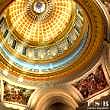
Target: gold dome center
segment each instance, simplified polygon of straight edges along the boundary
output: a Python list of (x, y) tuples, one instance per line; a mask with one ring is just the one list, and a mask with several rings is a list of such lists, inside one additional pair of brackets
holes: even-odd
[(33, 46), (47, 46), (63, 38), (67, 34), (71, 27), (71, 26), (75, 20), (76, 10), (76, 4), (72, 1), (74, 0), (50, 0), (46, 1), (40, 0), (36, 1), (34, 0), (30, 1), (26, 0), (17, 0), (12, 3), (12, 5), (8, 8), (7, 17), (7, 21), (10, 28), (12, 28), (12, 32), (15, 34), (16, 38)]

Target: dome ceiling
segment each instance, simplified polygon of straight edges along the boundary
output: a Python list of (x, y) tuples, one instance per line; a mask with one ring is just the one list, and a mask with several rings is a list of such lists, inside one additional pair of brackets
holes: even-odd
[(16, 0), (16, 1), (12, 3), (10, 7), (8, 9), (6, 14), (9, 27), (12, 28), (13, 33), (16, 34), (17, 38), (18, 38), (22, 41), (28, 42), (30, 44), (36, 46), (44, 45), (45, 46), (54, 42), (59, 39), (61, 39), (65, 36), (64, 32), (67, 33), (70, 29), (70, 28), (74, 21), (75, 13), (76, 6), (74, 2), (70, 0), (52, 0), (54, 1), (48, 0)]
[[(72, 79), (76, 73), (78, 74), (87, 68), (88, 64), (90, 64), (96, 55), (98, 50), (100, 50), (101, 45), (104, 35), (104, 27), (102, 26), (103, 22), (103, 16), (95, 3), (92, 0), (91, 7), (95, 6), (94, 10), (88, 8), (88, 4), (82, 7), (78, 4), (85, 5), (81, 2), (77, 3), (72, 0), (15, 0), (8, 6), (5, 9), (0, 16), (0, 48), (1, 56), (0, 54), (1, 61), (0, 65), (4, 71), (4, 67), (11, 74), (17, 76), (21, 76), (25, 79), (30, 79), (35, 81), (45, 79), (45, 80), (53, 78), (54, 80), (59, 77), (64, 77), (68, 79), (72, 74)], [(90, 15), (91, 10), (95, 12)], [(101, 34), (99, 37), (99, 33)]]

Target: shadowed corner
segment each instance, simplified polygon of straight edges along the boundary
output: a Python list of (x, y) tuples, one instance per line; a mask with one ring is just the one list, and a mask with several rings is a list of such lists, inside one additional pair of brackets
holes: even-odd
[(70, 106), (69, 105), (58, 102), (53, 104), (46, 110), (72, 110), (74, 109)]
[(0, 0), (0, 14), (5, 8), (6, 7), (15, 0)]

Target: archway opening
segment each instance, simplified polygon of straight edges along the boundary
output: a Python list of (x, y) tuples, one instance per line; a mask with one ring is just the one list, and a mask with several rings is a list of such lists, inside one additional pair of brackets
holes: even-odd
[(63, 102), (56, 102), (54, 103), (47, 108), (46, 110), (73, 110), (73, 109), (70, 105), (62, 103)]

